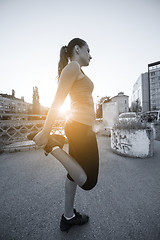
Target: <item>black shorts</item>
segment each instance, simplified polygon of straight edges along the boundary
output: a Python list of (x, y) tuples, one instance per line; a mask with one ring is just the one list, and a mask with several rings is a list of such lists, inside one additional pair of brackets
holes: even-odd
[[(66, 124), (65, 129), (65, 133), (68, 139), (69, 143), (69, 153), (79, 164), (84, 170), (87, 176), (87, 180), (83, 186), (80, 187), (85, 190), (89, 190), (93, 188), (96, 184), (98, 179), (99, 165), (99, 156), (96, 137), (95, 133), (92, 131), (92, 127), (84, 124), (79, 123), (75, 121), (68, 121)], [(67, 176), (72, 182), (73, 180), (69, 174)]]

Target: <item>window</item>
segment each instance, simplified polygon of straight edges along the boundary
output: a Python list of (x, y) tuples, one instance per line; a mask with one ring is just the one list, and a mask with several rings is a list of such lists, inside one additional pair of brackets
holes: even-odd
[(155, 76), (155, 72), (151, 72), (151, 75), (149, 76)]
[(155, 83), (154, 84), (153, 82), (152, 87), (155, 88)]

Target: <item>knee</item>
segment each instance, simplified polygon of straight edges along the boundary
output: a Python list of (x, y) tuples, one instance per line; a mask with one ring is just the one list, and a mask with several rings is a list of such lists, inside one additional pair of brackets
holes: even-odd
[(87, 180), (87, 176), (85, 172), (83, 174), (82, 172), (79, 176), (79, 186), (81, 187), (85, 184)]
[(87, 191), (92, 189), (96, 186), (97, 182), (97, 179), (90, 181), (87, 179), (87, 181), (83, 184), (85, 185), (81, 186), (82, 189)]

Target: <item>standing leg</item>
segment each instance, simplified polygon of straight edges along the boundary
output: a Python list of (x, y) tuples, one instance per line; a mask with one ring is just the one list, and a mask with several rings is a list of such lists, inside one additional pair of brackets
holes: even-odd
[(67, 178), (66, 180), (65, 187), (65, 212), (62, 216), (60, 223), (60, 227), (61, 231), (65, 231), (68, 232), (71, 227), (75, 225), (82, 225), (87, 223), (89, 219), (89, 217), (88, 216), (84, 214), (82, 215), (73, 208), (74, 204), (75, 195), (77, 186), (78, 185), (74, 182), (73, 182)]
[(66, 177), (65, 188), (65, 209), (64, 216), (68, 218), (71, 218), (74, 214), (73, 210), (74, 208), (74, 203), (75, 197), (77, 186), (77, 184), (76, 183), (72, 181), (67, 178)]

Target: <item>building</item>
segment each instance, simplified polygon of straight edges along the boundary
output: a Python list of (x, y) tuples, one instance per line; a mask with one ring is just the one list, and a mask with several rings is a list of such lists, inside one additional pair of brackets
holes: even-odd
[(16, 91), (12, 90), (12, 95), (0, 93), (0, 113), (21, 113), (26, 114), (30, 112), (32, 107), (30, 103), (26, 103), (24, 100), (24, 97), (18, 98), (15, 97), (15, 92)]
[(160, 110), (160, 60), (159, 62), (155, 62), (150, 64), (148, 64), (148, 72), (141, 74), (137, 80), (133, 87), (132, 97), (131, 98), (132, 106), (137, 103), (138, 104), (141, 106), (141, 111), (144, 112), (152, 110)]
[[(24, 99), (24, 97), (18, 98), (15, 97), (15, 92), (16, 91), (12, 90), (12, 95), (0, 93), (0, 113), (6, 113), (10, 114), (14, 113), (19, 114), (17, 113), (26, 114), (33, 114), (33, 104), (25, 102)], [(40, 105), (40, 110), (39, 114), (44, 115), (46, 115), (48, 112), (49, 108), (44, 106)]]
[(160, 61), (156, 62), (153, 63), (149, 64), (148, 65), (148, 74), (149, 90), (149, 110), (160, 110)]
[(132, 105), (138, 103), (141, 108), (142, 112), (148, 111), (149, 109), (149, 89), (148, 78), (148, 74), (147, 72), (142, 74), (141, 74), (137, 80), (133, 87), (132, 95), (131, 99)]
[(102, 105), (103, 121), (103, 122), (106, 128), (110, 128), (112, 127), (114, 123), (117, 119), (120, 113), (127, 112), (129, 111), (129, 96), (123, 94), (125, 93), (121, 92), (117, 95), (111, 98), (112, 99), (108, 102), (104, 102)]
[(118, 110), (118, 114), (125, 112), (128, 112), (129, 110), (129, 96), (125, 95), (124, 96), (124, 92), (119, 92), (118, 95), (115, 96), (111, 98), (111, 103), (116, 103), (117, 105)]

